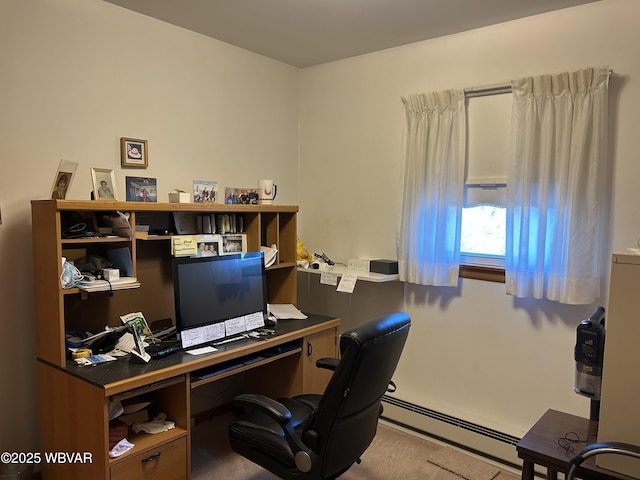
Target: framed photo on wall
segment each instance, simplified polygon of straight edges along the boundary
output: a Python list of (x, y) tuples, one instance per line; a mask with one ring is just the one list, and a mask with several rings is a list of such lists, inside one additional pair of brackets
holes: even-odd
[(148, 144), (147, 140), (129, 138), (121, 137), (121, 165), (124, 167), (133, 167), (146, 168), (148, 165)]
[(96, 200), (117, 200), (116, 182), (114, 170), (110, 169), (91, 168), (93, 191), (93, 198)]

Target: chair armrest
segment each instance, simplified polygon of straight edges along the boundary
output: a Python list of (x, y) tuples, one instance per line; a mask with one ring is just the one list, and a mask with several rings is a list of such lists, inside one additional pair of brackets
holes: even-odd
[(339, 360), (335, 358), (321, 358), (316, 361), (316, 367), (326, 369), (333, 371), (335, 371), (336, 368), (338, 364)]
[(280, 424), (284, 433), (286, 441), (291, 449), (295, 459), (296, 467), (303, 472), (308, 472), (317, 461), (318, 456), (308, 447), (301, 440), (290, 423), (291, 413), (284, 405), (277, 401), (265, 396), (257, 394), (240, 394), (234, 398), (233, 402), (235, 406), (252, 407), (257, 409), (271, 417)]
[(256, 394), (242, 394), (234, 397), (234, 405), (239, 406), (257, 408), (268, 415), (282, 425), (287, 424), (291, 418), (291, 412), (283, 405), (275, 400), (265, 396)]
[(640, 459), (640, 446), (619, 442), (601, 442), (586, 446), (568, 462), (566, 480), (573, 480), (578, 467), (589, 457), (604, 454), (615, 454), (627, 456)]

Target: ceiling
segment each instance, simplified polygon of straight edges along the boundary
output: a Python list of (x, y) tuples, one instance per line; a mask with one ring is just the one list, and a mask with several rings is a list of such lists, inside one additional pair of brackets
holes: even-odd
[(297, 67), (306, 67), (490, 25), (592, 2), (599, 0), (105, 0), (105, 1), (196, 32)]

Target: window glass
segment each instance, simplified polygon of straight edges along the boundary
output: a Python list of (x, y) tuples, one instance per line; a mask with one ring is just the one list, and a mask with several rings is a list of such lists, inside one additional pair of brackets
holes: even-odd
[(461, 263), (492, 266), (504, 266), (506, 223), (506, 166), (509, 153), (508, 140), (511, 116), (512, 94), (477, 96), (467, 98), (467, 158), (461, 232)]

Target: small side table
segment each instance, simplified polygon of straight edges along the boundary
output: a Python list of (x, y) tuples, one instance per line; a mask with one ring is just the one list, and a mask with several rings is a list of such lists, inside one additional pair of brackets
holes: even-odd
[[(523, 459), (522, 480), (534, 480), (534, 468), (536, 464), (547, 468), (547, 480), (558, 480), (558, 472), (565, 474), (568, 461), (584, 447), (589, 444), (597, 442), (598, 422), (584, 418), (550, 409), (545, 413), (517, 444), (516, 448), (519, 458)], [(595, 456), (586, 460), (578, 470), (577, 476), (586, 480), (639, 480), (634, 478), (608, 470), (600, 468), (595, 465)], [(559, 440), (572, 433), (576, 434), (580, 440), (588, 440), (584, 443), (576, 443), (575, 452), (568, 452), (559, 444)]]

